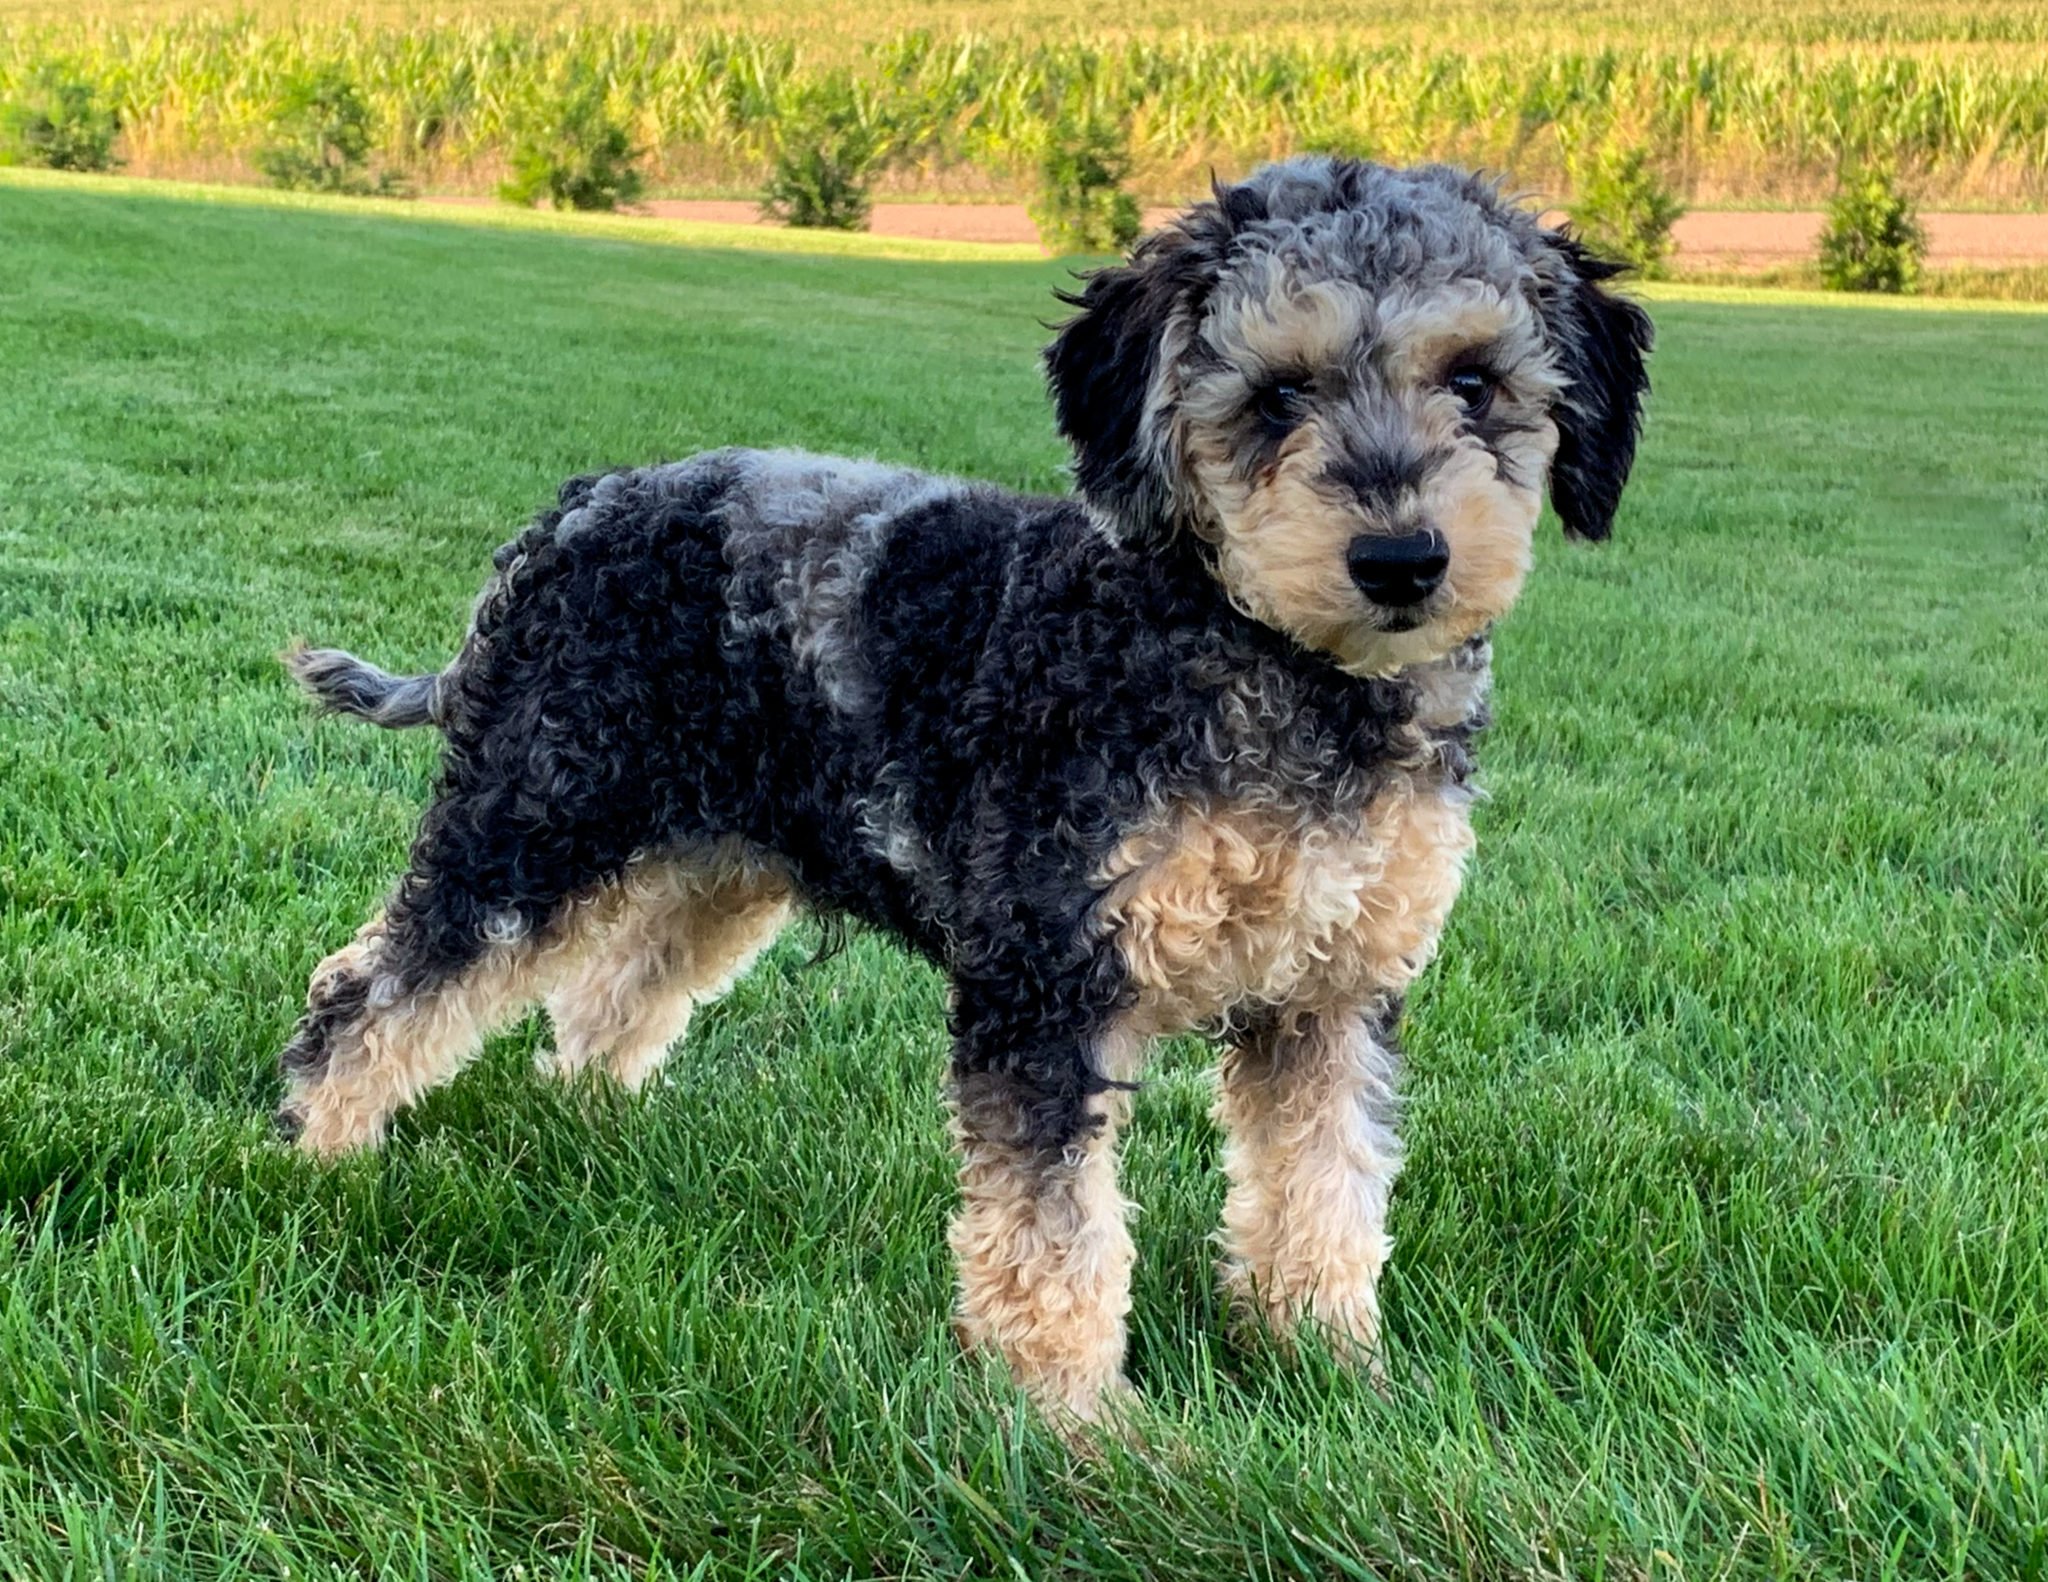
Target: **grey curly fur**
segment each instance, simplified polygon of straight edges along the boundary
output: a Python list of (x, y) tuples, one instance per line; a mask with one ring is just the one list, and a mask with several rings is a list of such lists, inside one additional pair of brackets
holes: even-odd
[[(551, 950), (654, 863), (694, 875), (677, 895), (785, 883), (811, 909), (880, 926), (952, 976), (953, 1094), (970, 1198), (954, 1238), (966, 1271), (1028, 1246), (1050, 1261), (1024, 1285), (1053, 1292), (1072, 1272), (1046, 1224), (1108, 1239), (1076, 1260), (1113, 1273), (1123, 1253), (1086, 1176), (1128, 1070), (1113, 1052), (1147, 1006), (1182, 1005), (1120, 924), (1134, 892), (1195, 827), (1256, 861), (1331, 864), (1331, 907), (1366, 906), (1394, 940), (1408, 901), (1370, 890), (1406, 862), (1435, 923), (1455, 888), (1473, 740), (1488, 718), (1491, 620), (1517, 593), (1543, 474), (1570, 533), (1606, 537), (1635, 448), (1650, 326), (1639, 309), (1601, 289), (1613, 271), (1467, 173), (1303, 158), (1225, 188), (1082, 286), (1046, 358), (1059, 428), (1073, 446), (1078, 499), (1031, 497), (875, 462), (741, 449), (570, 481), (555, 507), (499, 552), (461, 653), (439, 674), (398, 678), (337, 650), (296, 649), (289, 669), (327, 708), (391, 726), (437, 723), (447, 740), (438, 791), (383, 918), (324, 967), (284, 1057), (291, 1127), (325, 1104), (364, 1103), (362, 1116), (321, 1116), (322, 1138), (376, 1137), (390, 1108), (454, 1066), (366, 1087), (362, 1064), (404, 1040), (377, 1017), (411, 1016), (522, 950)], [(1261, 1083), (1313, 1120), (1313, 1103), (1366, 1107), (1349, 1154), (1379, 1160), (1340, 1203), (1379, 1215), (1399, 1156), (1389, 1108), (1402, 992), (1435, 943), (1396, 944), (1372, 981), (1299, 1002), (1300, 974), (1353, 946), (1318, 935), (1283, 953), (1294, 976), (1210, 991), (1202, 1014), (1235, 1045), (1231, 1116), (1252, 1115)], [(1022, 1375), (1082, 1410), (1104, 1387), (1103, 1363), (1047, 1362), (1029, 1315), (990, 1319), (987, 1274), (966, 1276), (965, 1331), (995, 1335)], [(1009, 1222), (986, 1195), (1007, 1180), (1069, 1203)], [(1284, 1149), (1254, 1128), (1231, 1156), (1233, 1171), (1285, 1168)], [(1102, 1303), (1089, 1347), (1121, 1352), (1115, 1290), (1057, 1308)], [(1413, 848), (1374, 847), (1373, 817), (1412, 806)], [(1257, 1191), (1234, 1174), (1234, 1236), (1256, 1249)], [(1286, 1306), (1285, 1270), (1246, 1252), (1247, 1286)], [(1250, 971), (1219, 944), (1207, 983)], [(1358, 1267), (1377, 1273), (1375, 1217)], [(1376, 1321), (1367, 1280), (1357, 1323)]]

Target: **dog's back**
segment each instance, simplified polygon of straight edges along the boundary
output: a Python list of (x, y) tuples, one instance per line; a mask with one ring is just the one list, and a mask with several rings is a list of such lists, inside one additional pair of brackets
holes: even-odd
[(466, 874), (494, 873), (526, 930), (543, 926), (550, 908), (644, 852), (742, 842), (780, 854), (816, 900), (890, 927), (934, 954), (941, 948), (943, 901), (917, 801), (956, 806), (975, 758), (974, 734), (960, 728), (979, 657), (999, 624), (1011, 559), (1042, 554), (1048, 518), (1069, 542), (1089, 533), (1078, 507), (874, 462), (782, 451), (721, 450), (674, 463), (574, 478), (530, 527), (500, 548), (459, 654), (440, 672), (397, 676), (341, 650), (295, 647), (283, 657), (292, 674), (325, 708), (395, 729), (434, 723), (446, 737), (442, 804), (486, 803), (489, 812), (440, 822), (467, 834), (459, 860)]
[(580, 476), (562, 485), (556, 506), (493, 554), (494, 576), (480, 598), (464, 651), (443, 671), (400, 677), (342, 650), (295, 644), (281, 656), (292, 676), (327, 709), (392, 729), (445, 723), (459, 704), (458, 678), (483, 663), (513, 628), (528, 624), (526, 606), (544, 605), (551, 649), (562, 650), (586, 627), (614, 618), (654, 586), (672, 587), (679, 573), (703, 572), (664, 607), (676, 612), (715, 593), (725, 609), (727, 638), (737, 646), (767, 638), (837, 703), (863, 690), (852, 632), (857, 602), (897, 522), (905, 515), (970, 495), (1001, 498), (985, 486), (875, 462), (790, 451), (724, 449), (668, 464)]

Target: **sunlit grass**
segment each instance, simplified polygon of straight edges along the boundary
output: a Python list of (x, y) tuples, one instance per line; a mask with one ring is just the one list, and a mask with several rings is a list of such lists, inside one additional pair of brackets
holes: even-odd
[[(436, 204), (413, 212), (426, 223), (569, 235), (716, 250), (767, 251), (806, 256), (996, 263), (1040, 260), (1045, 251), (1034, 244), (961, 242), (838, 231), (696, 221), (671, 221), (635, 215), (561, 213), (504, 206), (445, 206)], [(223, 184), (187, 183), (0, 168), (0, 187), (85, 194), (98, 193), (214, 205), (388, 219), (398, 212), (387, 199), (338, 197)]]
[(1199, 1057), (1177, 1049), (1149, 1074), (1127, 1163), (1141, 1253), (1131, 1371), (1145, 1401), (1143, 1441), (1079, 1463), (955, 1351), (949, 1331), (940, 983), (877, 938), (817, 966), (797, 935), (695, 1029), (667, 1087), (638, 1104), (531, 1081), (532, 1024), (407, 1118), (383, 1156), (316, 1171), (269, 1141), (272, 1062), (315, 959), (354, 928), (396, 870), (432, 768), (431, 741), (310, 719), (270, 657), (295, 632), (420, 666), (447, 656), (493, 547), (569, 473), (738, 441), (866, 452), (1042, 490), (1061, 482), (1034, 359), (1062, 266), (706, 250), (592, 234), (9, 180), (0, 198), (0, 1082), (0, 1575), (901, 1576), (2023, 1578), (2048, 1554), (2048, 1209), (2040, 1189), (2048, 991), (2048, 458), (2031, 389), (2048, 351), (2048, 316), (1657, 290), (1657, 393), (1639, 476), (1612, 546), (1576, 552), (1546, 531), (1529, 597), (1504, 630), (1475, 879), (1411, 1011), (1410, 1168), (1395, 1199), (1388, 1393), (1228, 1334), (1210, 1274), (1220, 1192)]

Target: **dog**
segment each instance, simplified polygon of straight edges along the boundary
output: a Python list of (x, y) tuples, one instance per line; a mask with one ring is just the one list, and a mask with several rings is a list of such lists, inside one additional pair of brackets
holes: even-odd
[(1467, 172), (1305, 156), (1223, 186), (1073, 292), (1044, 362), (1078, 498), (1035, 497), (874, 462), (745, 449), (582, 478), (502, 550), (457, 657), (440, 673), (399, 678), (337, 650), (295, 649), (288, 668), (325, 707), (389, 727), (438, 726), (446, 753), (407, 867), (380, 914), (313, 973), (306, 1011), (284, 1049), (281, 1127), (319, 1157), (379, 1142), (393, 1114), (456, 1074), (488, 1031), (544, 1000), (556, 1034), (548, 1068), (646, 1084), (698, 1006), (727, 988), (800, 907), (880, 927), (948, 972), (959, 1334), (1060, 1417), (1091, 1421), (1121, 1392), (1132, 1256), (1113, 1143), (1151, 1040), (1192, 1029), (1219, 1040), (1226, 1287), (1284, 1341), (1312, 1325), (1343, 1360), (1376, 1369), (1388, 1194), (1402, 1160), (1395, 1095), (1404, 994), (1432, 957), (1472, 844), (1473, 740), (1488, 720), (1491, 630), (1522, 589), (1545, 487), (1568, 535), (1606, 539), (1636, 450), (1652, 324), (1608, 285), (1619, 270)]

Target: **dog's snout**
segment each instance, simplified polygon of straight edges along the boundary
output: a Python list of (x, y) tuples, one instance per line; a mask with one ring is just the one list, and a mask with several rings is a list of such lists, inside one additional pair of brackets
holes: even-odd
[(1369, 600), (1384, 607), (1405, 607), (1421, 603), (1442, 585), (1450, 564), (1449, 548), (1442, 534), (1432, 528), (1397, 536), (1361, 535), (1353, 539), (1348, 550), (1348, 567), (1357, 586)]

